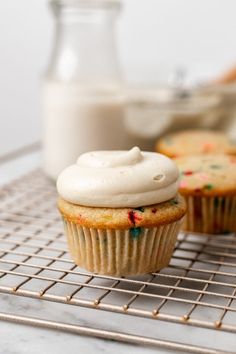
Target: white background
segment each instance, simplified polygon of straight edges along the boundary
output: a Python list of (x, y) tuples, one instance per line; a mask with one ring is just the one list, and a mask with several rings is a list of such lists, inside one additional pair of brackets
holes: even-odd
[[(121, 59), (127, 79), (131, 81), (159, 82), (166, 78), (174, 67), (185, 64), (191, 77), (200, 77), (211, 76), (231, 66), (236, 60), (236, 0), (124, 0), (124, 10), (120, 19), (118, 36)], [(40, 135), (40, 81), (48, 60), (53, 31), (53, 21), (46, 0), (1, 0), (0, 6), (0, 155), (18, 147), (39, 139)]]

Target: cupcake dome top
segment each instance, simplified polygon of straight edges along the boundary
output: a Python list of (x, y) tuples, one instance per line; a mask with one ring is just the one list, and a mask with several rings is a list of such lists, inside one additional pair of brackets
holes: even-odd
[(137, 207), (155, 204), (170, 200), (176, 195), (178, 190), (179, 174), (178, 170), (174, 162), (164, 155), (148, 152), (141, 152), (138, 147), (135, 147), (128, 151), (97, 151), (83, 154), (78, 158), (77, 163), (67, 168), (58, 176), (57, 187), (59, 195), (67, 201), (78, 205), (94, 207), (108, 207), (112, 208), (127, 207)]
[(193, 155), (191, 156), (183, 156), (176, 159), (175, 160), (180, 172), (180, 193), (183, 195), (219, 196), (236, 195), (236, 157), (225, 155)]
[(156, 145), (156, 150), (161, 153), (173, 158), (186, 155), (197, 154), (212, 154), (217, 153), (228, 154), (232, 155), (236, 154), (236, 145), (230, 142), (226, 135), (220, 132), (215, 131), (201, 130), (188, 130), (170, 134), (164, 137), (159, 140)]

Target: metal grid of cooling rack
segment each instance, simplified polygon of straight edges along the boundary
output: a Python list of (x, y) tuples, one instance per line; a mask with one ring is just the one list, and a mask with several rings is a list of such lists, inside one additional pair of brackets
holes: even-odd
[[(122, 278), (94, 275), (80, 269), (73, 264), (68, 253), (62, 227), (61, 221), (55, 206), (56, 200), (55, 186), (39, 171), (34, 171), (28, 175), (0, 189), (0, 293), (15, 295), (93, 309), (98, 309), (121, 314), (137, 316), (139, 321), (146, 318), (229, 332), (236, 332), (236, 239), (235, 235), (212, 236), (208, 235), (201, 236), (186, 233), (179, 236), (175, 251), (169, 267), (157, 273), (153, 273), (139, 278)], [(0, 313), (0, 319), (4, 320), (101, 337), (134, 343), (148, 344), (176, 350), (189, 351), (196, 353), (219, 353), (219, 351), (152, 338), (84, 327), (64, 323), (49, 321), (39, 318), (20, 316), (13, 314)]]

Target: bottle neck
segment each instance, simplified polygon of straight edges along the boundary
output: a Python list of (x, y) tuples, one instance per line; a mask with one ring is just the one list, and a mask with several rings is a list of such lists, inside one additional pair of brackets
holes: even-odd
[[(47, 77), (54, 80), (66, 82), (78, 82), (85, 85), (111, 85), (120, 82), (120, 72), (115, 33), (115, 22), (117, 15), (117, 8), (110, 6), (101, 6), (111, 0), (102, 0), (98, 1), (92, 0), (77, 0), (76, 2), (81, 5), (73, 6), (64, 6), (56, 7), (54, 10), (56, 16), (54, 45), (48, 70)], [(100, 5), (94, 6), (95, 3)]]

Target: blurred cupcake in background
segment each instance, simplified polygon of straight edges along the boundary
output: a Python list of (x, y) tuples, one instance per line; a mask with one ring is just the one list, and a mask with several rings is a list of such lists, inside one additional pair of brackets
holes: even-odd
[(181, 195), (185, 198), (187, 206), (187, 213), (184, 225), (185, 230), (203, 233), (228, 233), (236, 231), (236, 157), (225, 155), (188, 155), (174, 159), (179, 168), (181, 179), (179, 191)]
[(223, 133), (218, 131), (202, 130), (185, 130), (179, 132), (173, 133), (165, 136), (157, 141), (156, 146), (156, 151), (160, 153), (164, 154), (172, 158), (188, 155), (197, 154), (221, 154), (236, 155), (236, 145), (232, 143), (228, 137)]

